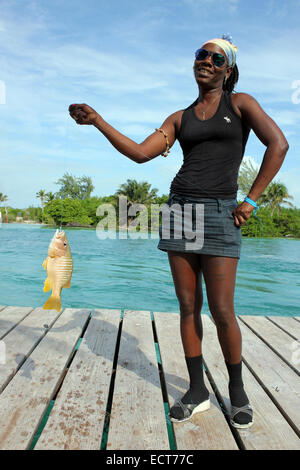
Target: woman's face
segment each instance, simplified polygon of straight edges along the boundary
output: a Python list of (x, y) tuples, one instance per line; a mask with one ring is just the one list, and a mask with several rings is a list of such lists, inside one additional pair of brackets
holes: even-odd
[(213, 43), (206, 43), (201, 47), (211, 52), (216, 52), (222, 54), (226, 59), (225, 63), (222, 67), (218, 67), (214, 65), (211, 55), (203, 60), (195, 60), (193, 70), (194, 68), (194, 75), (197, 83), (202, 86), (209, 85), (213, 87), (220, 86), (222, 89), (223, 82), (225, 77), (229, 77), (232, 71), (232, 67), (228, 67), (228, 61), (225, 53), (220, 47)]

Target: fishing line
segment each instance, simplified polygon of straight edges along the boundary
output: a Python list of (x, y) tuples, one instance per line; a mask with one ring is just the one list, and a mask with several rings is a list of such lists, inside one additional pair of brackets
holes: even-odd
[[(60, 221), (60, 225), (59, 232), (63, 231), (62, 230), (62, 226), (63, 210), (65, 194), (65, 193), (64, 189), (61, 195), (61, 210)], [(63, 167), (66, 167), (66, 153), (64, 154), (63, 163)]]
[(63, 201), (64, 199), (62, 195), (61, 198), (61, 215), (60, 226), (59, 230), (61, 233), (62, 229), (62, 224), (63, 208)]

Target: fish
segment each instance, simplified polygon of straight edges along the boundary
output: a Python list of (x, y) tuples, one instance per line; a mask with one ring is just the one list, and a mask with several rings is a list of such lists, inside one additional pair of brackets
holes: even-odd
[(47, 272), (47, 277), (45, 281), (43, 291), (48, 292), (52, 289), (52, 294), (43, 306), (43, 309), (54, 309), (60, 312), (61, 310), (61, 294), (62, 288), (71, 288), (71, 280), (73, 269), (73, 261), (70, 246), (66, 235), (64, 231), (59, 231), (57, 228), (56, 232), (51, 241), (48, 250), (48, 255), (42, 265)]

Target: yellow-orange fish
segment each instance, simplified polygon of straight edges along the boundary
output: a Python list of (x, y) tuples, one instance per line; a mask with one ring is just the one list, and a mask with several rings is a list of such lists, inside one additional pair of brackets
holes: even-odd
[(70, 288), (73, 268), (73, 262), (70, 247), (65, 232), (57, 230), (50, 243), (48, 250), (48, 255), (43, 264), (43, 266), (47, 272), (48, 277), (45, 281), (44, 288), (44, 293), (52, 290), (52, 294), (44, 305), (42, 309), (54, 309), (60, 312), (61, 308), (61, 292), (62, 288)]

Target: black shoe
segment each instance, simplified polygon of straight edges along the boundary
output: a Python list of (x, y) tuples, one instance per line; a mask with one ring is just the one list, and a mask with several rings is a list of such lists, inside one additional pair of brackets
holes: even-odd
[(172, 422), (183, 422), (189, 420), (194, 414), (208, 410), (210, 407), (210, 398), (209, 398), (197, 404), (185, 404), (180, 400), (176, 401), (172, 408), (170, 410), (169, 417)]
[[(230, 421), (231, 425), (239, 429), (245, 429), (250, 427), (253, 423), (253, 412), (252, 408), (249, 403), (241, 407), (239, 407), (231, 406), (231, 410)], [(249, 421), (246, 423), (241, 424), (236, 420), (235, 419), (236, 415), (240, 412), (244, 414), (248, 414), (249, 416)]]

